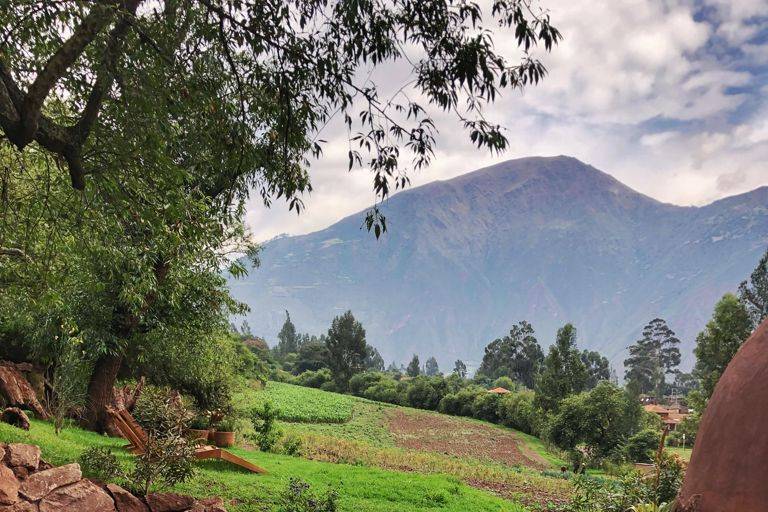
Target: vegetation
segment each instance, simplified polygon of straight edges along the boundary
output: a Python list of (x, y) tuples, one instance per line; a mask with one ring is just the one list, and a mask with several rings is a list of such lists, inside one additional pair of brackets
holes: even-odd
[(241, 390), (236, 393), (234, 402), (239, 410), (247, 413), (257, 407), (263, 407), (267, 403), (271, 403), (277, 409), (279, 418), (286, 421), (317, 423), (340, 423), (348, 421), (352, 414), (352, 398), (344, 395), (327, 393), (312, 389), (294, 386), (289, 384), (274, 382), (269, 382), (263, 391), (249, 389)]
[(666, 383), (665, 376), (672, 373), (680, 363), (679, 340), (663, 319), (657, 318), (647, 324), (643, 330), (642, 338), (629, 348), (630, 357), (623, 362), (627, 369), (625, 377), (629, 387), (639, 393), (652, 393), (659, 397), (664, 396)]

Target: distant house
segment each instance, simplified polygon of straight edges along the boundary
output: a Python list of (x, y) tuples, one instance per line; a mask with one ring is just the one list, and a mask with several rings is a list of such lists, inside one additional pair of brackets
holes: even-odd
[(655, 404), (648, 404), (643, 406), (646, 412), (657, 414), (661, 419), (663, 424), (667, 427), (669, 431), (674, 431), (683, 420), (689, 416), (687, 409), (677, 406), (666, 406)]
[(502, 387), (496, 387), (498, 388), (494, 388), (487, 391), (490, 393), (501, 394), (505, 394), (510, 393), (510, 391)]

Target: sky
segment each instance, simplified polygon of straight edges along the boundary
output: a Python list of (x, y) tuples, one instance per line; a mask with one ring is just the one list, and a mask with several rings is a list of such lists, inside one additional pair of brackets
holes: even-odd
[[(498, 156), (475, 148), (453, 119), (437, 116), (439, 133), (436, 154), (430, 167), (411, 175), (412, 186), (454, 177), (512, 157), (571, 155), (610, 174), (632, 188), (659, 200), (680, 205), (701, 205), (768, 184), (768, 0), (541, 0), (541, 5), (550, 11), (552, 22), (565, 38), (550, 54), (536, 53), (550, 71), (544, 82), (523, 92), (509, 91), (486, 111), (489, 119), (504, 125), (510, 144), (506, 152)], [(364, 170), (347, 171), (348, 136), (337, 119), (320, 136), (327, 141), (322, 158), (312, 162), (310, 169), (314, 191), (303, 199), (307, 209), (298, 216), (278, 200), (266, 209), (256, 197), (249, 202), (246, 221), (255, 239), (262, 242), (280, 234), (301, 234), (319, 230), (350, 214), (364, 210), (374, 202), (371, 174)], [(372, 78), (383, 87), (397, 87), (402, 80), (397, 64), (375, 70)], [(496, 32), (496, 47), (512, 59), (519, 54), (509, 33)]]

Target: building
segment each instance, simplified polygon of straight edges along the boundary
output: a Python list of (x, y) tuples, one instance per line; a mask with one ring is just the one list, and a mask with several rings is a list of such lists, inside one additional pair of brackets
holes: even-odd
[(689, 416), (688, 410), (686, 408), (679, 406), (667, 406), (655, 404), (647, 404), (642, 407), (646, 410), (645, 411), (656, 414), (660, 417), (663, 423), (668, 429), (670, 432), (675, 431), (677, 427), (683, 420)]

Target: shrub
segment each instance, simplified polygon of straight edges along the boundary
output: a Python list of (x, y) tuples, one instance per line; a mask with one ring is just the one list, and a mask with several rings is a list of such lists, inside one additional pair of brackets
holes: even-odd
[(524, 390), (507, 394), (502, 396), (498, 405), (498, 415), (501, 423), (508, 427), (513, 428), (532, 435), (540, 435), (543, 426), (545, 422), (546, 413), (542, 410), (535, 407), (534, 403), (535, 393), (529, 390)]
[(407, 392), (407, 403), (412, 407), (430, 410), (436, 410), (442, 397), (439, 392), (428, 378), (424, 377), (417, 377), (411, 381), (410, 385)]
[(83, 452), (78, 459), (81, 468), (84, 475), (101, 482), (108, 483), (113, 481), (125, 475), (124, 471), (116, 456), (112, 452), (109, 448), (103, 447), (90, 447)]
[(178, 393), (168, 388), (152, 386), (146, 386), (142, 392), (136, 404), (133, 415), (137, 421), (148, 433), (160, 436), (174, 434), (181, 434), (186, 431), (193, 415)]
[(369, 387), (363, 392), (362, 396), (370, 400), (384, 402), (399, 405), (405, 405), (407, 400), (403, 392), (402, 392), (400, 384), (392, 379), (386, 379), (378, 382)]
[(320, 388), (325, 384), (332, 381), (332, 376), (330, 370), (325, 368), (315, 371), (305, 371), (294, 379), (295, 384), (307, 387)]
[(485, 392), (485, 393), (477, 395), (472, 403), (472, 412), (473, 417), (491, 422), (497, 422), (499, 418), (497, 413), (501, 396), (495, 393)]
[(299, 456), (301, 453), (302, 445), (302, 441), (300, 437), (293, 434), (290, 434), (283, 437), (281, 441), (281, 452), (287, 455), (295, 456)]
[(358, 396), (362, 396), (367, 388), (382, 381), (387, 378), (386, 374), (378, 372), (363, 372), (355, 375), (349, 380), (349, 392), (354, 395)]
[(658, 431), (646, 429), (641, 431), (629, 438), (626, 444), (625, 450), (628, 460), (634, 462), (649, 462), (653, 460), (660, 441), (660, 435)]
[(494, 381), (492, 385), (494, 388), (499, 387), (504, 388), (508, 390), (513, 391), (518, 387), (514, 380), (507, 376), (501, 376)]
[(168, 488), (188, 480), (194, 475), (195, 467), (195, 445), (182, 436), (174, 434), (161, 436), (149, 435), (145, 452), (136, 457), (134, 470), (127, 476), (133, 489), (141, 491), (142, 495), (147, 495), (151, 490), (161, 488)]
[(313, 492), (309, 484), (296, 478), (292, 478), (287, 487), (280, 497), (277, 512), (336, 512), (338, 509), (338, 493), (334, 490), (330, 490), (322, 495)]
[(473, 410), (472, 406), (475, 398), (479, 395), (488, 393), (485, 389), (478, 386), (469, 386), (453, 394), (448, 394), (444, 396), (438, 408), (443, 413), (461, 416), (473, 416)]
[(252, 436), (253, 440), (258, 444), (260, 450), (266, 452), (272, 450), (279, 440), (281, 436), (280, 428), (276, 425), (276, 421), (279, 416), (279, 412), (270, 402), (266, 402), (262, 406), (254, 408), (251, 412), (251, 420), (255, 432)]
[(338, 389), (335, 382), (332, 380), (321, 385), (320, 389), (324, 391), (332, 392), (336, 392)]

